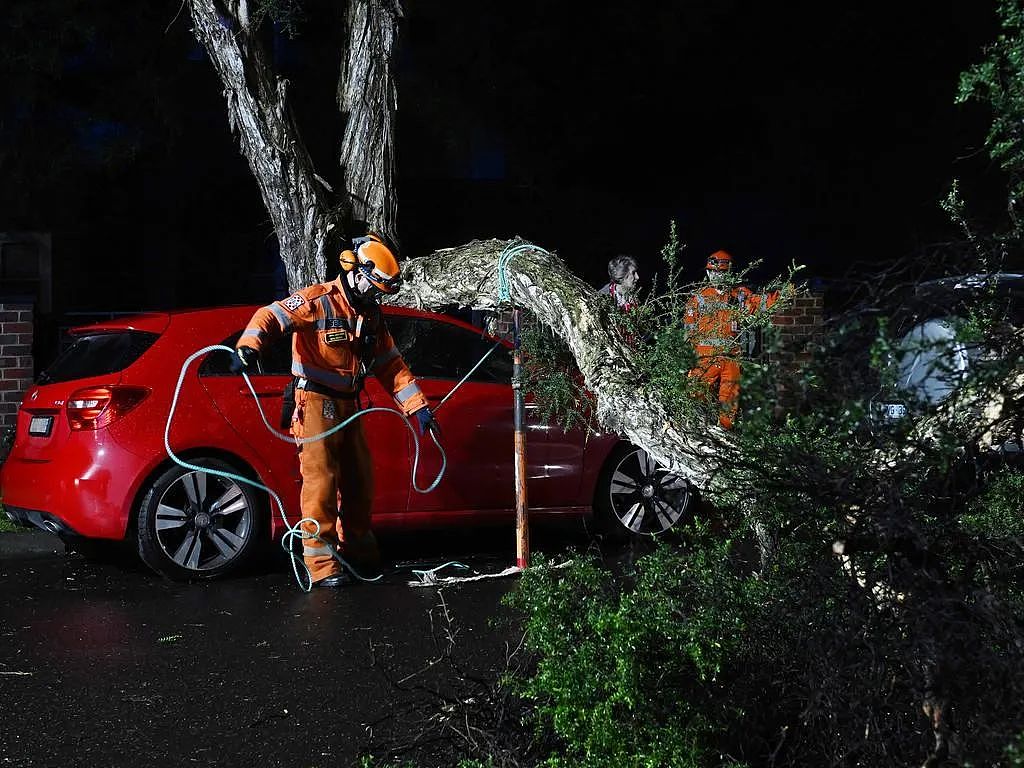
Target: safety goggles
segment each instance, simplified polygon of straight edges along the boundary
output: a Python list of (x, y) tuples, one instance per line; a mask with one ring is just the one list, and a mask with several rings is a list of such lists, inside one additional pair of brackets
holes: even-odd
[(398, 291), (402, 283), (401, 276), (388, 277), (377, 271), (375, 266), (372, 261), (367, 260), (359, 264), (358, 269), (364, 275), (371, 285), (371, 289), (376, 292), (375, 296), (381, 294), (393, 294)]
[(706, 269), (718, 271), (729, 271), (731, 267), (731, 261), (726, 259), (709, 258), (706, 265)]

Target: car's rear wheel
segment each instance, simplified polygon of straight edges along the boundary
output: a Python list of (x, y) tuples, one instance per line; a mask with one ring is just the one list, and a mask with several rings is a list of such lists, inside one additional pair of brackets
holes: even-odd
[[(258, 550), (265, 531), (265, 508), (256, 489), (245, 483), (208, 473), (172, 466), (154, 479), (141, 503), (137, 519), (138, 551), (145, 564), (162, 575), (175, 580), (207, 579), (219, 576), (240, 566)], [(218, 459), (206, 458), (190, 461), (196, 465), (238, 474), (238, 469)]]
[(696, 507), (696, 491), (686, 478), (661, 467), (645, 450), (625, 443), (614, 450), (607, 461), (599, 479), (595, 499), (595, 510), (600, 527), (605, 534), (620, 538), (633, 534), (657, 534), (665, 531), (691, 515)]

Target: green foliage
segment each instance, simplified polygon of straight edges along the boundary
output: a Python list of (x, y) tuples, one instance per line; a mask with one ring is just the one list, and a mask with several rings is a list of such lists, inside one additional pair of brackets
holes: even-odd
[(695, 383), (688, 378), (689, 371), (696, 366), (697, 358), (685, 328), (680, 324), (663, 324), (642, 347), (640, 359), (646, 381), (657, 389), (675, 414), (693, 417), (695, 411), (702, 408), (703, 401), (694, 397)]
[(613, 583), (597, 562), (582, 560), (565, 569), (534, 568), (527, 572), (509, 603), (526, 613), (526, 646), (539, 657), (535, 673), (528, 679), (511, 681), (521, 695), (536, 703), (537, 727), (550, 728), (559, 741), (544, 764), (549, 766), (614, 767), (722, 765), (715, 747), (714, 703), (701, 690), (711, 690), (744, 633), (746, 618), (760, 601), (761, 585), (757, 580), (735, 574), (728, 566), (732, 544), (695, 530), (704, 545), (685, 551), (675, 546), (659, 545), (651, 555), (641, 558), (627, 580)]
[(2, 505), (0, 505), (0, 533), (16, 532), (20, 530), (19, 528), (2, 516), (3, 514), (2, 509)]
[(1005, 765), (1009, 768), (1024, 768), (1024, 731), (1005, 749)]
[[(383, 762), (371, 755), (362, 755), (357, 762), (357, 768), (418, 768), (411, 762), (406, 761), (398, 762), (388, 760)], [(459, 768), (463, 768), (460, 764)]]
[(1015, 540), (1021, 543), (1017, 546), (1024, 545), (1024, 471), (1006, 469), (998, 474), (982, 494), (972, 500), (968, 505), (965, 514), (961, 516), (960, 522), (966, 532), (972, 535), (992, 539)]
[(962, 74), (957, 99), (958, 104), (973, 99), (986, 103), (992, 111), (992, 122), (986, 141), (989, 154), (1009, 176), (1009, 198), (1011, 214), (1015, 214), (1024, 198), (1024, 142), (1021, 127), (1024, 122), (1024, 8), (1019, 0), (1002, 0), (997, 7), (1003, 30), (992, 44), (985, 49), (986, 58)]
[(5, 427), (0, 429), (0, 466), (6, 460), (14, 441), (15, 435), (15, 431), (14, 427)]
[(585, 429), (592, 426), (592, 415), (588, 406), (590, 398), (583, 385), (582, 378), (571, 352), (565, 343), (548, 328), (534, 321), (525, 323), (521, 330), (521, 342), (524, 356), (525, 388), (533, 394), (542, 418), (560, 423), (566, 431), (579, 427)]

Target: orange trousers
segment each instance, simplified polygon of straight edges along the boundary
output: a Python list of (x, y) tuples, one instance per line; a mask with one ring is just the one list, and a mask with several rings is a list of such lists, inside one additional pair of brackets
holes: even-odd
[(703, 355), (698, 352), (698, 364), (688, 374), (690, 378), (697, 378), (707, 385), (709, 393), (712, 397), (716, 388), (720, 405), (719, 422), (724, 429), (731, 429), (737, 414), (740, 391), (740, 364), (735, 358), (721, 355)]
[[(376, 567), (379, 562), (379, 551), (371, 529), (373, 482), (372, 462), (360, 420), (356, 420), (340, 431), (324, 439), (302, 445), (299, 454), (302, 481), (300, 504), (302, 516), (314, 519), (319, 525), (319, 535), (326, 543), (304, 539), (304, 561), (314, 582), (341, 572), (342, 568), (331, 553), (334, 549), (354, 565)], [(337, 400), (320, 394), (296, 390), (296, 411), (292, 423), (292, 434), (297, 438), (316, 435), (329, 429), (356, 412), (356, 400)], [(301, 528), (309, 533), (316, 531), (312, 524), (306, 523)]]

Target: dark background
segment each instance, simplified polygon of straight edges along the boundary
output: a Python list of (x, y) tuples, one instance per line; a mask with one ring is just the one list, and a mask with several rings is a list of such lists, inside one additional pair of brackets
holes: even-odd
[[(609, 256), (631, 252), (651, 271), (672, 219), (679, 221), (695, 280), (709, 251), (725, 247), (742, 262), (765, 260), (756, 277), (766, 277), (793, 260), (808, 265), (807, 275), (837, 279), (856, 261), (883, 263), (957, 236), (938, 204), (953, 177), (962, 177), (973, 209), (983, 218), (998, 212), (1001, 179), (981, 150), (988, 118), (984, 107), (953, 105), (958, 77), (998, 32), (993, 6), (979, 1), (755, 4), (744, 2), (602, 4), (447, 0), (408, 3), (399, 59), (399, 201), (402, 256), (411, 257), (480, 237), (521, 235), (560, 253), (585, 279), (600, 286)], [(273, 233), (248, 168), (228, 128), (219, 82), (191, 32), (189, 14), (175, 2), (132, 5), (107, 0), (13, 0), (5, 10), (0, 97), (0, 171), (4, 192), (0, 231), (42, 230), (54, 237), (54, 312), (129, 310), (268, 300), (276, 261)], [(336, 3), (310, 2), (298, 39), (267, 33), (277, 66), (289, 80), (304, 137), (322, 176), (337, 179), (333, 154), (341, 134), (333, 102), (339, 40)]]

